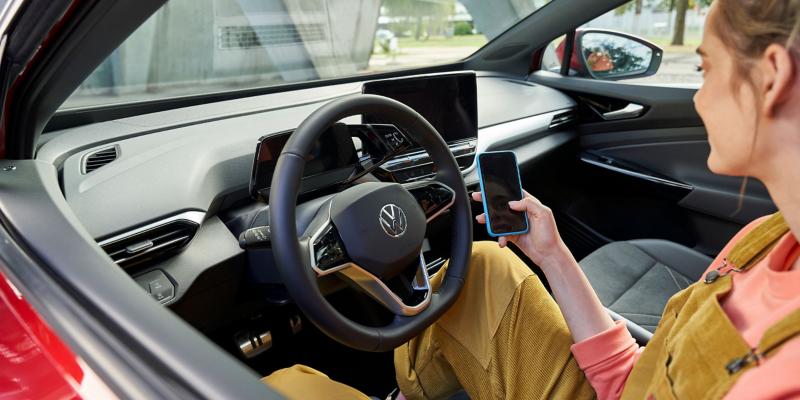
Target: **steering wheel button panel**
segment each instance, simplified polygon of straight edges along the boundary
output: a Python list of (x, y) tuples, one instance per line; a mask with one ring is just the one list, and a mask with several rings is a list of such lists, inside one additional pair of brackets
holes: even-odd
[(316, 268), (321, 271), (328, 271), (336, 267), (349, 263), (343, 248), (336, 228), (329, 224), (326, 228), (324, 228), (321, 235), (313, 241), (314, 256), (314, 260), (316, 264)]
[(427, 221), (430, 221), (447, 209), (452, 206), (455, 200), (455, 192), (446, 185), (436, 181), (419, 181), (403, 185), (410, 194), (418, 201), (426, 215)]

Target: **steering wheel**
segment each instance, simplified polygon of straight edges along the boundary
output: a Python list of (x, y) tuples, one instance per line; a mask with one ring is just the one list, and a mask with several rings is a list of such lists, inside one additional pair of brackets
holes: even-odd
[[(365, 351), (389, 351), (407, 342), (436, 321), (455, 303), (463, 287), (470, 263), (472, 243), (472, 225), (470, 205), (463, 177), (450, 149), (430, 123), (409, 107), (386, 97), (360, 94), (341, 98), (326, 104), (307, 117), (291, 136), (279, 156), (272, 180), (269, 207), (272, 248), (280, 274), (292, 298), (309, 319), (326, 334), (343, 344)], [(306, 157), (313, 145), (325, 130), (341, 119), (358, 114), (380, 115), (388, 118), (428, 152), (436, 168), (436, 175), (430, 180), (406, 184), (373, 182), (357, 184), (337, 194), (323, 203), (309, 227), (299, 235), (296, 220), (296, 203), (301, 184)], [(336, 273), (352, 285), (364, 291), (395, 314), (391, 323), (383, 327), (369, 327), (352, 321), (333, 308), (318, 289), (317, 276)], [(432, 292), (422, 250), (427, 222), (449, 207), (452, 218), (452, 245), (449, 266), (438, 291)], [(330, 259), (341, 259), (347, 255), (346, 262), (337, 264)], [(337, 249), (326, 254), (323, 249)]]

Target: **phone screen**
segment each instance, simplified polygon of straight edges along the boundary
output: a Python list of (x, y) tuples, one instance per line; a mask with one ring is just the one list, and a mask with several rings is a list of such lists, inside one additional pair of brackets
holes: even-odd
[(483, 198), (486, 205), (485, 209), (487, 213), (486, 217), (491, 233), (499, 235), (518, 232), (523, 232), (527, 230), (526, 212), (513, 210), (508, 206), (509, 201), (518, 201), (523, 198), (516, 159), (513, 153), (506, 152), (480, 154), (479, 158), (481, 179), (483, 184)]

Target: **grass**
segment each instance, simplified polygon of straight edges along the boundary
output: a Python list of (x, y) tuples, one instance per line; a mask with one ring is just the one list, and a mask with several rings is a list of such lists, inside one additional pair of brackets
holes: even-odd
[(444, 36), (431, 36), (427, 38), (421, 37), (419, 41), (415, 40), (414, 37), (408, 37), (398, 38), (398, 44), (400, 48), (423, 47), (464, 47), (466, 46), (481, 47), (489, 42), (484, 35), (479, 34), (477, 35), (471, 35), (455, 36), (448, 38)]

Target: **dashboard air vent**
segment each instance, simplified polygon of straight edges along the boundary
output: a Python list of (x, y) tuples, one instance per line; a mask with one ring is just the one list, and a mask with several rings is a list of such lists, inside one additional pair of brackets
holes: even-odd
[(576, 111), (573, 109), (566, 112), (555, 115), (552, 120), (549, 126), (549, 129), (552, 130), (562, 127), (572, 122), (577, 120)]
[(183, 220), (178, 220), (136, 233), (108, 243), (101, 243), (101, 248), (111, 257), (114, 262), (124, 268), (137, 264), (155, 259), (181, 249), (187, 245), (194, 235), (199, 225), (193, 221)]
[(119, 154), (117, 146), (114, 146), (109, 148), (103, 149), (89, 154), (84, 158), (83, 173), (87, 174), (99, 168), (104, 166), (118, 158)]

